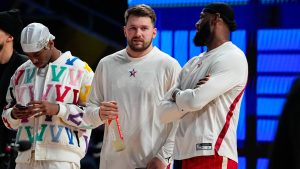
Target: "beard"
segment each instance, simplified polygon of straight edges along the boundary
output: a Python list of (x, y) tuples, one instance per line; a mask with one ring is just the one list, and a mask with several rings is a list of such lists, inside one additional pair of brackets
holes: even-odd
[(206, 22), (203, 26), (202, 28), (201, 28), (197, 31), (195, 36), (194, 37), (193, 41), (196, 47), (197, 46), (205, 46), (209, 40), (211, 35), (211, 31), (209, 22)]
[(4, 46), (4, 43), (0, 43), (0, 52), (1, 52)]
[(131, 41), (128, 41), (128, 45), (131, 49), (132, 50), (136, 52), (140, 52), (144, 51), (149, 48), (150, 45), (151, 47), (152, 41), (152, 40), (148, 42), (145, 42), (145, 41), (141, 44), (143, 45), (136, 45), (134, 41), (133, 43), (133, 40), (129, 40)]

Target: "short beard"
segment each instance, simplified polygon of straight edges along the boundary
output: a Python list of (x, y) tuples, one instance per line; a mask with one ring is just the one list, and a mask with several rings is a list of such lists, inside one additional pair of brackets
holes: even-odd
[(133, 45), (133, 44), (130, 40), (128, 43), (128, 47), (129, 45), (130, 49), (136, 52), (142, 52), (149, 48), (149, 45), (150, 47), (152, 43), (152, 39), (150, 42), (146, 43), (144, 43), (142, 47), (135, 47), (135, 45)]
[(0, 46), (0, 50), (1, 52), (4, 47), (4, 43), (1, 43)]
[(210, 26), (209, 22), (206, 22), (201, 29), (197, 31), (195, 36), (194, 37), (193, 41), (196, 47), (197, 46), (206, 46), (208, 41), (209, 41), (211, 34)]

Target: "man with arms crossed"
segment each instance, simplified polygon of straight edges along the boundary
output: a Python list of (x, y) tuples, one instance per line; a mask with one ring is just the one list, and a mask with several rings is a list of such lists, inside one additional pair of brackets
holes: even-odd
[[(210, 3), (201, 12), (199, 21), (196, 24), (197, 31), (194, 41), (196, 46), (207, 46), (207, 51), (191, 59), (184, 67), (179, 76), (178, 86), (174, 90), (170, 91), (169, 98), (165, 99), (160, 105), (161, 115), (161, 121), (165, 123), (180, 119), (175, 141), (174, 153), (174, 159), (178, 160), (182, 160), (182, 169), (214, 169), (218, 168), (227, 169), (237, 169), (237, 162), (238, 162), (236, 133), (239, 114), (242, 97), (247, 82), (248, 72), (247, 60), (243, 52), (229, 40), (230, 33), (236, 29), (233, 9), (225, 3)], [(198, 79), (204, 79), (209, 75), (209, 81), (198, 81)]]

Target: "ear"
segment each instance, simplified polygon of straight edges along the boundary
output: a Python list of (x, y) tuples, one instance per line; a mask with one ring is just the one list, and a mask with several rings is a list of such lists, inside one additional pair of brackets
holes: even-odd
[(50, 48), (54, 47), (54, 41), (53, 40), (49, 40), (48, 45), (47, 43), (46, 49), (52, 49)]
[(126, 26), (123, 26), (123, 28), (124, 36), (127, 37), (126, 30)]
[(157, 28), (154, 28), (153, 32), (153, 36), (152, 39), (154, 39), (156, 37), (157, 33)]
[(15, 39), (14, 38), (13, 36), (8, 34), (8, 38), (6, 40), (7, 42), (11, 42)]
[(216, 18), (217, 16), (217, 21), (221, 21), (224, 22), (224, 21), (219, 13), (217, 13)]

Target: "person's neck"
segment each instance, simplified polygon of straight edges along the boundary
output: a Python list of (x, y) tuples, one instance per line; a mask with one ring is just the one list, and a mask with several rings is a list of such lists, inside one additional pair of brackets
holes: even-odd
[(220, 46), (226, 42), (228, 42), (230, 37), (230, 32), (226, 25), (217, 25), (214, 29), (213, 33), (211, 34), (210, 38), (207, 43), (207, 52), (212, 50)]
[(213, 35), (210, 41), (211, 42), (208, 42), (206, 46), (207, 46), (207, 52), (212, 50), (220, 46), (226, 42), (230, 41), (229, 40), (229, 36), (230, 32), (229, 31), (223, 32), (225, 31), (217, 30), (219, 31), (215, 32), (214, 37)]
[(137, 52), (137, 51), (132, 50), (129, 46), (126, 48), (126, 50), (128, 55), (133, 58), (140, 58), (144, 56), (150, 52), (153, 48), (153, 46), (149, 46), (146, 50)]
[(52, 52), (52, 57), (50, 61), (50, 62), (54, 62), (56, 60), (61, 56), (62, 52), (56, 48), (54, 46), (51, 52)]
[(228, 39), (221, 39), (223, 40), (219, 40), (214, 42), (207, 45), (207, 52), (208, 52), (216, 48), (229, 41)]
[(8, 63), (11, 58), (13, 54), (13, 47), (9, 47), (8, 49), (8, 47), (4, 47), (0, 52), (0, 64), (4, 64)]

